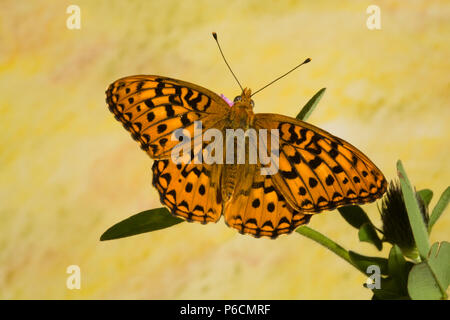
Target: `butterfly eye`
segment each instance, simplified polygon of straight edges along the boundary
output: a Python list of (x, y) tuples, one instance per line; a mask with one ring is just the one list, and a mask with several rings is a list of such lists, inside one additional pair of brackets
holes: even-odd
[(236, 96), (234, 99), (234, 103), (240, 101), (241, 101), (241, 96)]
[(251, 100), (250, 102), (252, 109), (255, 105), (255, 104), (253, 100)]

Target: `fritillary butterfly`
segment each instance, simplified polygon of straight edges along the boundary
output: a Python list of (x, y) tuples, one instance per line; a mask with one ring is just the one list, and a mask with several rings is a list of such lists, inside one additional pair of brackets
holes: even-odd
[[(280, 234), (290, 233), (299, 226), (308, 222), (313, 214), (326, 210), (331, 210), (341, 206), (371, 202), (382, 196), (386, 189), (386, 181), (382, 173), (363, 153), (347, 142), (311, 124), (279, 114), (253, 113), (253, 103), (250, 89), (244, 89), (231, 107), (223, 98), (207, 89), (191, 83), (166, 77), (150, 75), (137, 75), (120, 79), (111, 84), (106, 92), (109, 109), (154, 161), (153, 168), (153, 184), (159, 193), (161, 202), (169, 208), (173, 214), (186, 220), (204, 223), (217, 222), (223, 213), (227, 225), (244, 234), (276, 238)], [(182, 128), (193, 134), (195, 121), (202, 121), (203, 131), (214, 128), (223, 132), (227, 129), (279, 129), (279, 171), (273, 175), (262, 175), (260, 171), (261, 163), (251, 164), (211, 164), (201, 163), (177, 164), (171, 161), (171, 150), (179, 142), (169, 139), (175, 130)], [(202, 149), (208, 144), (203, 142)]]

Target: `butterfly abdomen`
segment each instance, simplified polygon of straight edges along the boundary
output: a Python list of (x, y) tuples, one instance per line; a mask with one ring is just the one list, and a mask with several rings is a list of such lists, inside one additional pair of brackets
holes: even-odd
[(232, 195), (235, 188), (236, 183), (236, 179), (238, 170), (237, 165), (233, 164), (225, 164), (224, 167), (222, 183), (221, 187), (222, 191), (222, 199), (226, 202)]

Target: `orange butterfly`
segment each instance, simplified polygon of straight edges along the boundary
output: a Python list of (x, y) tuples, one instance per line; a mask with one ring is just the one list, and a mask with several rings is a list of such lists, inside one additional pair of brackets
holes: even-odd
[[(111, 84), (106, 92), (109, 109), (154, 161), (153, 168), (153, 183), (160, 195), (161, 202), (169, 208), (173, 214), (189, 221), (195, 221), (203, 223), (216, 222), (224, 215), (226, 224), (244, 234), (250, 234), (256, 237), (265, 236), (275, 238), (279, 235), (289, 233), (299, 226), (308, 222), (312, 214), (351, 204), (361, 204), (374, 201), (385, 192), (387, 183), (382, 173), (363, 153), (347, 142), (306, 122), (278, 114), (254, 113), (250, 90), (245, 88), (230, 107), (224, 99), (207, 89), (191, 83), (166, 77), (150, 75), (137, 75), (120, 79)], [(212, 128), (224, 132), (228, 129), (268, 129), (279, 129), (279, 171), (272, 175), (262, 175), (260, 169), (265, 166), (259, 161), (252, 165), (247, 160), (242, 164), (174, 163), (171, 158), (171, 151), (180, 142), (170, 139), (176, 129), (184, 129), (193, 136), (195, 121), (202, 121), (202, 133)], [(201, 147), (193, 151), (192, 159), (208, 147), (208, 142), (203, 141)]]

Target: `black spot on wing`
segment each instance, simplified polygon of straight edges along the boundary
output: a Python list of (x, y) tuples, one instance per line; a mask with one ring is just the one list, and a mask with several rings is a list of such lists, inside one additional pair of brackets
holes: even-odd
[(316, 156), (315, 158), (310, 161), (309, 160), (309, 165), (312, 170), (315, 170), (323, 161), (320, 157)]
[(167, 128), (167, 125), (165, 124), (161, 124), (157, 126), (157, 132), (160, 133), (164, 132)]
[(309, 184), (311, 188), (313, 188), (317, 186), (318, 182), (316, 179), (311, 177), (310, 179), (309, 177)]

